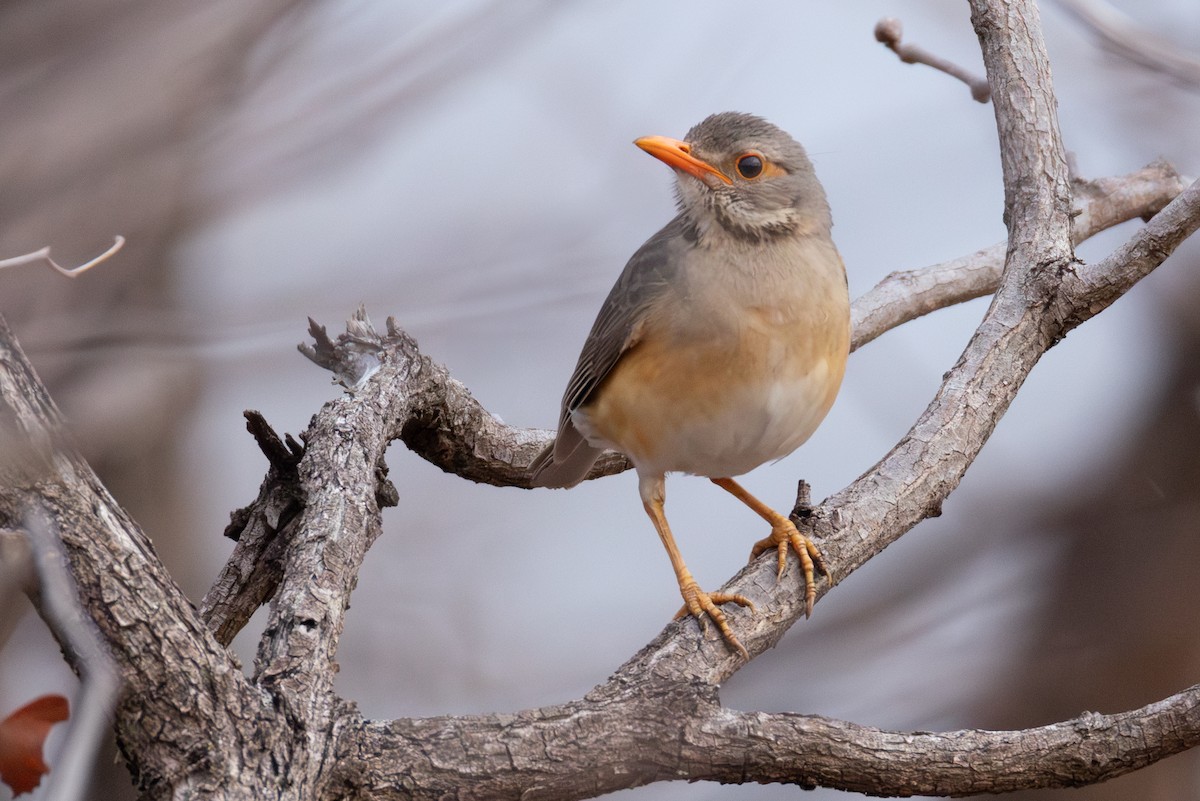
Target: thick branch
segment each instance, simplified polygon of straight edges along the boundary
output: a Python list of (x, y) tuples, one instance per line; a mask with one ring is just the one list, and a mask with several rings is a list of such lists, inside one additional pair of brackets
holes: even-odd
[(1049, 60), (1042, 36), (1039, 10), (1033, 0), (971, 0), (972, 22), (979, 37), (992, 94), (1003, 170), (1010, 259), (1025, 270), (1073, 261), (1070, 234), (1071, 186), (1057, 118), (1057, 102), (1053, 90)]
[(0, 318), (0, 460), (0, 527), (18, 528), (44, 514), (60, 537), (79, 596), (79, 602), (101, 633), (123, 683), (131, 689), (118, 708), (117, 726), (122, 747), (134, 758), (133, 773), (148, 795), (174, 790), (183, 775), (194, 777), (187, 785), (200, 795), (227, 780), (226, 760), (237, 761), (247, 733), (267, 732), (255, 748), (268, 751), (281, 735), (263, 722), (270, 714), (260, 695), (253, 692), (222, 646), (215, 641), (159, 560), (149, 540), (106, 491), (84, 460), (72, 449), (62, 419), (4, 321)]
[(748, 772), (759, 781), (795, 782), (807, 786), (828, 786), (875, 795), (962, 796), (1040, 788), (1078, 787), (1115, 778), (1200, 744), (1200, 688), (1199, 684), (1162, 701), (1115, 715), (1087, 713), (1076, 719), (1020, 731), (891, 732), (812, 716), (726, 711), (703, 730), (713, 744), (723, 743), (718, 753), (726, 759), (717, 765), (711, 748), (702, 747), (695, 755), (699, 766), (710, 766), (711, 774), (693, 777), (736, 782)]
[[(380, 495), (386, 472), (382, 459), (388, 443), (396, 437), (395, 422), (410, 417), (412, 399), (406, 388), (417, 365), (400, 352), (393, 369), (387, 369), (389, 354), (382, 351), (368, 371), (378, 380), (359, 380), (351, 392), (328, 403), (317, 413), (304, 437), (304, 452), (294, 470), (303, 501), (279, 554), (282, 571), (256, 659), (255, 681), (274, 693), (294, 721), (323, 729), (332, 725), (333, 710), (328, 703), (336, 667), (334, 660), (351, 594), (367, 550), (380, 533)], [(355, 354), (355, 364), (361, 366), (360, 354), (374, 349), (357, 331), (343, 338), (346, 352)], [(374, 335), (364, 313), (353, 322)], [(206, 610), (221, 599), (209, 592)]]
[[(611, 682), (578, 702), (515, 714), (437, 718), (366, 723), (346, 744), (338, 762), (339, 786), (356, 788), (376, 799), (497, 798), (568, 801), (662, 780), (793, 783), (806, 787), (826, 786), (875, 795), (967, 795), (1037, 788), (1074, 787), (1114, 778), (1200, 744), (1200, 685), (1142, 708), (1113, 715), (1087, 714), (1073, 720), (1020, 731), (891, 732), (817, 716), (736, 711), (722, 707), (706, 685), (667, 684), (641, 692)], [(529, 743), (538, 743), (536, 759), (526, 758)]]
[(983, 446), (1038, 359), (1060, 336), (1059, 320), (1043, 313), (1058, 287), (1047, 276), (1060, 275), (1073, 261), (1069, 234), (1070, 188), (1054, 111), (1054, 100), (1036, 9), (1031, 2), (976, 2), (971, 4), (993, 92), (1005, 176), (1006, 214), (1010, 231), (1005, 268), (997, 294), (962, 356), (947, 374), (936, 396), (908, 433), (884, 459), (853, 484), (828, 499), (817, 511), (817, 519), (831, 520), (835, 509), (842, 531), (836, 533), (828, 523), (817, 526), (835, 539), (822, 546), (841, 576), (853, 570), (926, 517), (937, 514)]

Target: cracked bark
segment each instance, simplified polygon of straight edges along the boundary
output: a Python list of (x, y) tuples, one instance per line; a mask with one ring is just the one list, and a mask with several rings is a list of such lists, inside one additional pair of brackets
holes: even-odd
[[(503, 715), (367, 721), (332, 689), (336, 650), (358, 570), (380, 531), (379, 508), (399, 497), (386, 479), (383, 452), (396, 438), (443, 468), (477, 481), (524, 487), (526, 468), (550, 433), (503, 426), (391, 321), (381, 336), (361, 312), (335, 342), (314, 324), (307, 354), (340, 377), (349, 391), (320, 410), (298, 444), (279, 442), (259, 420), (250, 421), (272, 464), (255, 503), (236, 514), (227, 533), (238, 540), (230, 560), (197, 613), (174, 584), (148, 542), (74, 451), (59, 416), (5, 327), (0, 323), (0, 432), (0, 526), (19, 527), (31, 509), (42, 510), (60, 532), (84, 609), (95, 619), (129, 688), (118, 710), (117, 737), (146, 798), (582, 798), (660, 780), (775, 781), (872, 793), (957, 795), (1089, 783), (1133, 770), (1200, 742), (1200, 685), (1136, 711), (1092, 716), (1020, 732), (903, 733), (811, 716), (732, 711), (721, 706), (716, 689), (744, 663), (715, 634), (706, 639), (692, 620), (676, 621), (587, 696), (570, 703)], [(960, 261), (887, 280), (855, 305), (856, 343), (932, 309), (994, 291), (993, 303), (959, 360), (908, 434), (861, 478), (815, 507), (810, 518), (836, 575), (845, 577), (938, 509), (965, 473), (1043, 352), (1149, 272), (1200, 225), (1200, 188), (1186, 187), (1166, 165), (1077, 187), (1082, 212), (1072, 221), (1072, 191), (1054, 115), (1054, 97), (1033, 3), (974, 0), (971, 8), (993, 94), (1004, 169), (1008, 243)], [(729, 610), (752, 656), (770, 648), (803, 613), (803, 594), (793, 582), (777, 586), (771, 557), (747, 565), (723, 588), (754, 599), (757, 614)], [(1109, 258), (1086, 268), (1073, 259), (1072, 242), (1124, 218), (1155, 215)], [(268, 597), (269, 616), (249, 679), (223, 647)], [(615, 454), (598, 464), (594, 477), (627, 467)]]

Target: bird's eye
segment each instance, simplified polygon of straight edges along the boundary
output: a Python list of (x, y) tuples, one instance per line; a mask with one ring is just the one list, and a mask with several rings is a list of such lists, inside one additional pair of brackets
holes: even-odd
[(737, 160), (736, 165), (737, 171), (740, 176), (746, 179), (752, 179), (757, 177), (762, 173), (764, 166), (762, 158), (754, 154), (747, 154), (742, 156)]

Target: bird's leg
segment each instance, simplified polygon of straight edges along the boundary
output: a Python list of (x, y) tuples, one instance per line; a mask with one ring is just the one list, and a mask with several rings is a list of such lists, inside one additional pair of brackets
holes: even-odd
[(711, 478), (712, 482), (726, 490), (744, 503), (772, 526), (770, 535), (754, 544), (751, 555), (751, 560), (772, 548), (776, 549), (778, 562), (777, 580), (781, 579), (786, 568), (789, 547), (797, 553), (804, 571), (806, 616), (811, 616), (816, 594), (814, 568), (832, 580), (831, 574), (818, 548), (810, 538), (800, 532), (793, 522), (757, 499), (731, 478)]
[(702, 630), (706, 630), (705, 615), (712, 619), (729, 645), (737, 650), (748, 660), (748, 653), (735, 636), (718, 604), (734, 603), (754, 609), (750, 600), (739, 594), (719, 593), (707, 593), (702, 591), (686, 566), (676, 545), (665, 516), (664, 508), (665, 496), (665, 477), (661, 475), (640, 477), (639, 488), (645, 509), (652, 521), (666, 549), (676, 576), (685, 605), (676, 618), (690, 612), (701, 625)]

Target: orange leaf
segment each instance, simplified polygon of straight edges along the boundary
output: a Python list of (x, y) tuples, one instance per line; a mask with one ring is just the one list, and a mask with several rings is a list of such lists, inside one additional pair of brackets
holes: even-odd
[(42, 747), (51, 727), (56, 723), (67, 719), (69, 714), (67, 699), (60, 695), (47, 695), (36, 699), (12, 713), (0, 723), (0, 779), (10, 787), (15, 795), (29, 792), (40, 784), (41, 776), (50, 770), (42, 758)]

